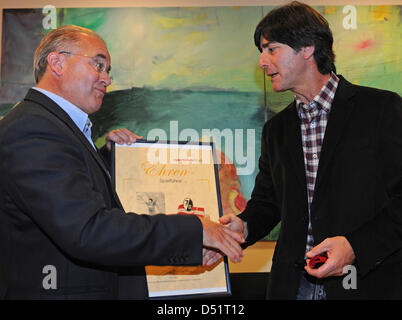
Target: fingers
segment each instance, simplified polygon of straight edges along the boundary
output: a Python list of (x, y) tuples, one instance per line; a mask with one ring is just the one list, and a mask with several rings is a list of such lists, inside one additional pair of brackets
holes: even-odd
[(233, 230), (228, 227), (225, 227), (224, 226), (223, 231), (227, 234), (232, 238), (238, 242), (236, 243), (244, 243), (245, 241), (242, 233)]
[(129, 130), (125, 128), (121, 128), (123, 129), (117, 129), (110, 132), (106, 137), (106, 144), (108, 149), (110, 150), (111, 148), (111, 141), (112, 141), (118, 144), (124, 144), (131, 145), (131, 144), (136, 142), (137, 139), (142, 139), (142, 136), (139, 136)]
[(223, 259), (223, 255), (219, 252), (214, 250), (204, 248), (203, 251), (203, 266), (209, 267), (214, 265), (215, 264), (219, 261)]
[(324, 277), (339, 275), (335, 272), (334, 271), (334, 263), (333, 261), (328, 259), (323, 265), (316, 269), (312, 269), (308, 264), (305, 267), (306, 272), (313, 276), (317, 278), (326, 278)]
[(328, 246), (328, 242), (326, 238), (325, 240), (316, 246), (312, 248), (309, 252), (306, 253), (306, 257), (309, 258), (311, 258), (324, 252), (326, 252), (331, 248)]
[[(306, 254), (307, 260), (307, 264), (305, 267), (306, 272), (313, 276), (317, 278), (322, 278), (335, 275), (334, 269), (336, 268), (331, 249), (330, 242), (328, 243), (327, 239), (326, 239), (318, 245), (312, 249)], [(328, 253), (327, 254), (328, 258), (323, 265), (316, 269), (310, 268), (309, 263), (310, 259), (324, 252)]]
[(340, 276), (344, 274), (343, 271), (345, 266), (353, 263), (355, 258), (353, 250), (346, 238), (341, 236), (329, 238), (326, 239), (306, 254), (307, 259), (308, 258), (307, 262), (316, 255), (321, 253), (326, 252), (328, 257), (324, 264), (317, 269), (312, 269), (309, 265), (305, 266), (305, 270), (312, 276), (319, 278), (322, 278), (334, 276)]
[[(244, 233), (245, 229), (243, 221), (235, 215), (233, 214), (229, 214), (222, 216), (219, 220), (219, 222), (232, 230), (242, 234), (244, 238)], [(241, 243), (244, 242), (243, 240)]]
[[(218, 235), (216, 244), (216, 248), (229, 257), (232, 262), (236, 263), (241, 262), (243, 255), (244, 255), (242, 250), (238, 242), (224, 231)], [(224, 229), (226, 228), (221, 228)]]
[(232, 221), (233, 221), (234, 215), (232, 214), (226, 214), (219, 218), (220, 223), (224, 225), (228, 224), (229, 223)]
[(328, 259), (322, 266), (317, 269), (313, 269), (308, 266), (309, 265), (305, 266), (305, 268), (306, 272), (313, 276), (317, 278), (323, 278), (335, 276), (341, 276), (345, 273), (343, 273), (343, 268), (338, 265), (337, 261), (332, 258), (333, 259), (329, 258)]
[(231, 261), (235, 262), (240, 262), (243, 256), (243, 251), (240, 246), (238, 242), (243, 242), (244, 240), (242, 235), (219, 224), (207, 219), (200, 218), (203, 226), (203, 243), (204, 247), (216, 249), (220, 251), (224, 254), (228, 256)]
[(131, 144), (136, 142), (137, 139), (141, 139), (142, 137), (135, 134), (129, 130), (125, 128), (121, 128), (123, 129), (119, 129), (111, 131), (106, 137), (107, 140), (112, 141), (119, 144), (126, 144), (131, 145)]

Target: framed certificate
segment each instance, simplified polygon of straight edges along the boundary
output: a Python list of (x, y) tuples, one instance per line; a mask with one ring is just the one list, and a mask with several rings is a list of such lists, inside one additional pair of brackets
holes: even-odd
[[(213, 143), (199, 143), (137, 140), (133, 145), (113, 145), (112, 176), (117, 193), (126, 212), (133, 212), (139, 214), (195, 215), (217, 221), (222, 214), (217, 164), (215, 151)], [(193, 266), (146, 266), (147, 279), (150, 298), (188, 298), (201, 295), (230, 295), (230, 286), (228, 274), (228, 264), (226, 258), (211, 267)]]

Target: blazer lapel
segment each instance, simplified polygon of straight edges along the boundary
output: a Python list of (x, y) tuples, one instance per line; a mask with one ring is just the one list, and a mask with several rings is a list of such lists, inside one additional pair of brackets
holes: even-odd
[(108, 171), (99, 155), (89, 142), (81, 131), (72, 120), (65, 111), (58, 106), (54, 101), (50, 99), (46, 96), (39, 92), (33, 89), (30, 89), (24, 100), (30, 100), (34, 102), (38, 103), (48, 111), (54, 115), (64, 123), (74, 134), (87, 149), (108, 177), (110, 178), (110, 174)]
[[(354, 105), (350, 98), (354, 95), (355, 89), (353, 85), (347, 81), (342, 76), (338, 76), (340, 80), (331, 109), (329, 118), (326, 129), (323, 143), (320, 156), (319, 164), (315, 186), (314, 193), (319, 192), (319, 189), (322, 184), (330, 163), (343, 132), (343, 130), (354, 107)], [(313, 197), (313, 202), (314, 200), (316, 197)]]
[(285, 131), (287, 135), (286, 140), (286, 146), (291, 160), (295, 168), (296, 175), (299, 181), (303, 187), (306, 187), (306, 181), (304, 159), (304, 155), (302, 147), (302, 143), (301, 132), (298, 114), (297, 115), (296, 105), (295, 100), (286, 111), (289, 113), (288, 117), (285, 117), (288, 123), (284, 125), (290, 129)]
[(46, 109), (46, 110), (54, 115), (65, 124), (88, 150), (100, 167), (101, 167), (105, 174), (111, 182), (111, 177), (109, 172), (100, 156), (89, 142), (84, 135), (64, 110), (59, 107), (55, 102), (40, 92), (31, 88), (26, 95), (25, 100), (29, 100), (39, 104)]

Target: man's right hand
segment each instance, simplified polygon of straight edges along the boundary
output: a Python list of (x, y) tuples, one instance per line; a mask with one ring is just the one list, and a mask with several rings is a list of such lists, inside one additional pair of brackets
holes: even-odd
[(232, 230), (242, 234), (243, 238), (246, 239), (248, 234), (248, 231), (245, 222), (234, 214), (232, 212), (231, 214), (227, 214), (221, 217), (219, 220), (222, 225), (224, 225)]
[[(209, 249), (216, 249), (225, 255), (227, 255), (231, 261), (236, 263), (241, 261), (244, 254), (240, 244), (244, 242), (244, 238), (242, 234), (227, 227), (217, 223), (205, 218), (200, 218), (203, 228), (203, 246)], [(205, 261), (205, 257), (204, 255), (203, 265), (211, 265)]]
[[(228, 214), (223, 216), (219, 219), (220, 223), (226, 227), (227, 229), (231, 229), (232, 231), (236, 232), (241, 235), (243, 240), (247, 237), (248, 231), (247, 233), (247, 228), (244, 222), (234, 214)], [(221, 252), (211, 249), (203, 249), (203, 266), (211, 266), (218, 262), (223, 256)], [(244, 241), (240, 242), (243, 243)]]

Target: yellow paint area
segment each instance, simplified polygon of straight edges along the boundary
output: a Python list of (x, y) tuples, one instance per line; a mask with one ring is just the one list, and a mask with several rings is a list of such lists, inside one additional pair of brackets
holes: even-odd
[(373, 19), (380, 21), (388, 20), (391, 13), (391, 6), (378, 6), (373, 10), (372, 15)]

